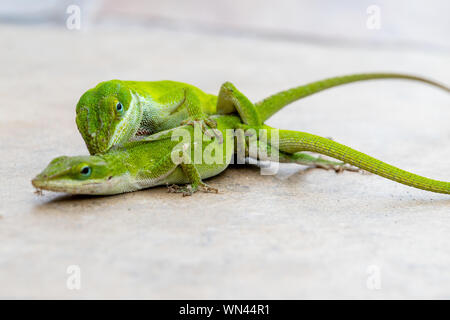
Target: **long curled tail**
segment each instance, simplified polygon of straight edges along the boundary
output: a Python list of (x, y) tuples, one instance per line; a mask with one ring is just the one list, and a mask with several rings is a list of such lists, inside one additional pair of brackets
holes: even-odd
[[(450, 182), (439, 181), (420, 176), (406, 171), (385, 163), (363, 153), (341, 144), (319, 136), (307, 133), (287, 130), (279, 130), (279, 150), (292, 154), (301, 151), (310, 151), (329, 156), (388, 179), (413, 187), (433, 192), (439, 193), (450, 194)], [(272, 128), (268, 126), (263, 126), (267, 129), (268, 137), (271, 137)]]
[(404, 79), (422, 82), (439, 88), (449, 92), (450, 89), (444, 85), (428, 79), (417, 76), (404, 74), (392, 73), (365, 73), (363, 74), (355, 74), (330, 78), (314, 82), (277, 93), (255, 104), (262, 122), (266, 121), (270, 117), (285, 106), (297, 100), (302, 98), (324, 90), (330, 88), (354, 82), (367, 80), (380, 79)]

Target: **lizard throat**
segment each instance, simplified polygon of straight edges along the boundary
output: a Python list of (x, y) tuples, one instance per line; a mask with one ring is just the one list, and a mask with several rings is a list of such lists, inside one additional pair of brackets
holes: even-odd
[(116, 145), (122, 144), (126, 142), (135, 135), (137, 131), (143, 114), (141, 105), (138, 97), (133, 93), (131, 93), (132, 98), (131, 100), (129, 109), (124, 118), (118, 123), (110, 140), (108, 145), (108, 149)]

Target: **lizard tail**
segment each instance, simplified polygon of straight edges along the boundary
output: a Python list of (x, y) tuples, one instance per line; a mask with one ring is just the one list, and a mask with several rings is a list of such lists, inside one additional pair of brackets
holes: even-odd
[[(433, 192), (439, 193), (450, 194), (450, 182), (439, 181), (414, 174), (390, 165), (349, 147), (325, 138), (315, 135), (301, 132), (286, 130), (279, 130), (279, 150), (292, 154), (301, 151), (310, 151), (329, 156), (372, 173), (403, 184), (409, 186)], [(265, 126), (269, 137), (272, 128)]]
[(392, 73), (366, 73), (362, 74), (355, 74), (330, 78), (314, 82), (279, 92), (254, 104), (256, 105), (262, 123), (285, 106), (297, 100), (326, 89), (354, 82), (375, 79), (405, 79), (423, 82), (449, 92), (450, 89), (444, 85), (428, 79), (417, 76), (404, 74)]

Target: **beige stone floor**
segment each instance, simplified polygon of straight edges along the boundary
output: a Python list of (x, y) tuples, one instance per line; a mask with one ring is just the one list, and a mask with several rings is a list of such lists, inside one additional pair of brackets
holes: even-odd
[[(82, 93), (100, 81), (110, 79), (154, 80), (169, 79), (192, 83), (214, 94), (225, 80), (232, 81), (254, 101), (285, 88), (330, 76), (363, 71), (399, 71), (424, 75), (449, 84), (450, 55), (444, 50), (416, 50), (375, 47), (356, 47), (263, 40), (138, 28), (107, 29), (73, 32), (60, 28), (40, 26), (28, 27), (0, 25), (0, 137), (2, 159), (0, 169), (0, 298), (7, 298), (405, 298), (450, 298), (450, 197), (409, 188), (372, 175), (353, 173), (338, 174), (296, 166), (283, 166), (276, 176), (262, 176), (257, 166), (233, 167), (208, 182), (222, 191), (218, 195), (200, 194), (187, 198), (167, 193), (164, 187), (109, 197), (74, 197), (46, 192), (41, 196), (34, 194), (30, 181), (54, 156), (87, 154), (74, 122), (74, 106)], [(328, 91), (289, 106), (269, 121), (270, 125), (328, 136), (405, 169), (427, 176), (450, 181), (450, 111), (448, 94), (425, 85), (401, 81), (378, 81), (351, 85)], [(81, 290), (69, 290), (66, 285), (70, 265), (80, 266)], [(381, 288), (376, 289), (371, 285), (373, 279), (380, 279)]]

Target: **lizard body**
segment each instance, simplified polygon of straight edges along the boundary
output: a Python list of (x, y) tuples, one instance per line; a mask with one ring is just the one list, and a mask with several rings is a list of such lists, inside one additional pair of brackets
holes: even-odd
[[(91, 138), (97, 138), (105, 133), (111, 133), (112, 140), (103, 138), (85, 141), (91, 153), (97, 153), (106, 144), (108, 152), (91, 156), (63, 157), (56, 158), (32, 182), (35, 188), (79, 194), (113, 194), (132, 191), (168, 183), (185, 184), (190, 182), (190, 187), (178, 187), (174, 189), (187, 194), (201, 190), (209, 192), (217, 190), (205, 184), (202, 180), (216, 175), (225, 170), (231, 160), (234, 149), (228, 142), (236, 140), (228, 135), (228, 131), (237, 129), (268, 130), (269, 137), (273, 128), (264, 125), (264, 121), (287, 104), (310, 94), (335, 86), (356, 81), (383, 78), (404, 78), (426, 82), (449, 91), (446, 87), (422, 78), (391, 74), (360, 74), (329, 79), (281, 92), (254, 104), (230, 83), (224, 83), (217, 98), (185, 84), (166, 81), (153, 83), (124, 82), (118, 81), (105, 83), (81, 99), (77, 107), (77, 123), (80, 131), (86, 130)], [(347, 163), (381, 176), (406, 185), (438, 193), (450, 193), (450, 183), (422, 177), (397, 168), (334, 141), (306, 133), (279, 129), (279, 138), (276, 146), (266, 145), (273, 153), (278, 153), (279, 161), (319, 166), (327, 168), (342, 167)], [(194, 140), (182, 145), (190, 150), (180, 162), (173, 162), (172, 155), (174, 150), (179, 151), (177, 142), (169, 139), (177, 129), (176, 125), (184, 116), (166, 122), (184, 105), (186, 109), (184, 115), (198, 114), (200, 121), (180, 123), (193, 124), (200, 122), (201, 132), (205, 129), (201, 122), (206, 121), (220, 133), (220, 138), (201, 144), (203, 152), (212, 145), (222, 152), (217, 163), (192, 162), (192, 151), (197, 143), (194, 126), (182, 126)], [(140, 130), (143, 121), (151, 124), (156, 133), (137, 142), (127, 142)], [(310, 151), (330, 156), (343, 162), (334, 162), (310, 156), (301, 151)], [(257, 143), (262, 144), (261, 137), (257, 134)], [(117, 114), (119, 103), (123, 112)], [(211, 114), (208, 119), (203, 116), (205, 112)], [(92, 108), (86, 107), (90, 104), (97, 107)], [(200, 105), (202, 110), (194, 112)], [(237, 111), (238, 115), (228, 115)], [(248, 145), (243, 147), (248, 152)]]
[(227, 82), (221, 86), (218, 96), (205, 93), (201, 90), (191, 85), (173, 81), (155, 81), (151, 82), (114, 80), (103, 82), (84, 93), (77, 104), (76, 113), (76, 122), (79, 130), (91, 154), (104, 153), (114, 146), (120, 145), (140, 135), (149, 135), (184, 124), (193, 124), (198, 121), (204, 129), (215, 127), (215, 123), (209, 118), (213, 114), (227, 114), (238, 113), (245, 124), (254, 125), (260, 123), (258, 115), (265, 120), (283, 107), (297, 100), (329, 88), (354, 82), (377, 79), (405, 79), (423, 82), (448, 91), (447, 87), (433, 81), (420, 77), (402, 74), (390, 73), (364, 73), (331, 78), (314, 82), (277, 93), (255, 104), (256, 109), (245, 107), (252, 102), (242, 103), (240, 109), (235, 100), (242, 100), (243, 96), (231, 83)]
[[(233, 153), (233, 144), (228, 143), (226, 129), (234, 129), (241, 123), (239, 117), (233, 116), (219, 116), (217, 128), (223, 132), (223, 140), (221, 144), (215, 139), (202, 143), (202, 153), (211, 144), (215, 144), (219, 148), (223, 148), (222, 157), (218, 163), (208, 163), (204, 162), (197, 164), (175, 164), (172, 160), (172, 153), (179, 143), (178, 141), (172, 141), (170, 134), (152, 141), (135, 141), (127, 143), (123, 147), (115, 148), (104, 154), (85, 156), (69, 157), (65, 156), (54, 159), (43, 172), (31, 181), (36, 188), (75, 194), (99, 194), (103, 195), (127, 192), (165, 184), (176, 184), (197, 183), (202, 187), (209, 188), (200, 180), (214, 176), (225, 170), (231, 160)], [(193, 137), (195, 129), (191, 126), (182, 127)], [(194, 152), (193, 146), (191, 152)]]
[[(53, 160), (42, 173), (32, 180), (32, 184), (38, 189), (65, 192), (75, 194), (114, 194), (137, 190), (165, 184), (182, 184), (191, 183), (191, 187), (176, 187), (185, 194), (191, 194), (199, 189), (210, 192), (217, 190), (205, 184), (202, 180), (216, 175), (226, 169), (230, 162), (234, 150), (234, 145), (227, 142), (235, 137), (228, 134), (227, 129), (233, 130), (242, 128), (258, 130), (265, 128), (269, 138), (272, 132), (270, 126), (251, 126), (243, 124), (238, 116), (214, 115), (214, 119), (217, 123), (217, 128), (223, 135), (222, 142), (215, 138), (201, 145), (203, 153), (212, 143), (223, 151), (218, 163), (208, 163), (202, 162), (197, 164), (192, 161), (192, 152), (189, 153), (190, 161), (177, 164), (172, 161), (171, 155), (178, 142), (170, 139), (170, 133), (177, 129), (169, 130), (156, 139), (136, 142), (130, 142), (101, 155), (70, 157), (60, 157)], [(271, 146), (271, 152), (280, 152), (282, 162), (295, 162), (296, 156), (301, 155), (301, 151), (311, 151), (321, 154), (327, 155), (383, 177), (409, 186), (438, 193), (450, 194), (450, 182), (439, 181), (427, 178), (402, 170), (355, 150), (331, 140), (307, 133), (285, 130), (278, 130), (279, 139), (277, 146)], [(194, 128), (190, 126), (184, 126), (190, 137), (194, 138)], [(193, 139), (190, 143), (191, 152), (197, 140)]]
[(91, 154), (102, 153), (114, 146), (128, 141), (136, 135), (148, 135), (171, 128), (177, 127), (184, 120), (188, 118), (188, 112), (189, 104), (194, 104), (204, 114), (211, 114), (215, 112), (216, 97), (205, 93), (196, 87), (184, 83), (172, 81), (155, 81), (151, 82), (113, 80), (99, 83), (95, 88), (89, 90), (82, 95), (77, 105), (76, 112), (76, 122), (79, 130), (82, 135)]

